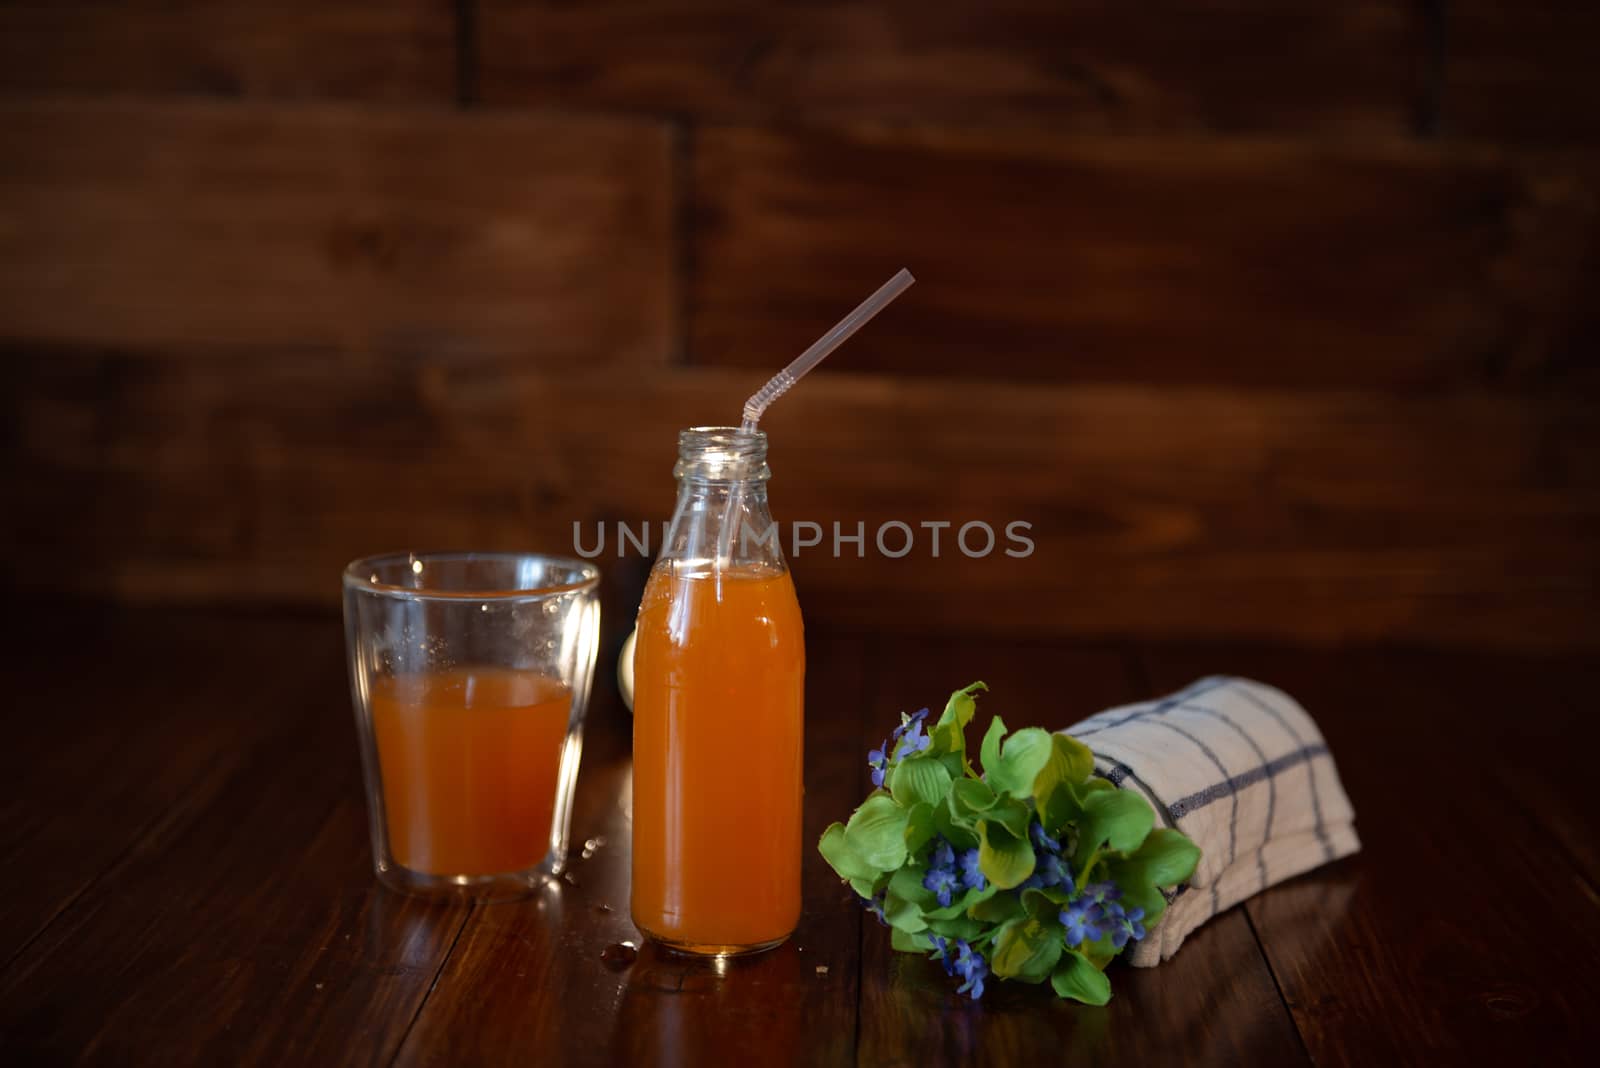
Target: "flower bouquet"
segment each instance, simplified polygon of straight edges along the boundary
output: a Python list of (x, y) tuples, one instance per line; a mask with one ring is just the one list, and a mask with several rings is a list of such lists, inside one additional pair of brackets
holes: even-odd
[(891, 933), (895, 950), (930, 954), (961, 980), (959, 991), (978, 999), (988, 976), (1036, 983), (1049, 979), (1057, 995), (1100, 1006), (1110, 999), (1105, 965), (1160, 921), (1171, 888), (1191, 877), (1201, 853), (1180, 831), (1154, 828), (1154, 813), (1144, 798), (1095, 775), (1091, 751), (1071, 737), (1031, 727), (1010, 733), (997, 715), (984, 735), (979, 752), (981, 774), (968, 758), (965, 733), (985, 684), (978, 682), (954, 693), (930, 730), (927, 708), (907, 717), (869, 758), (874, 790), (845, 823), (830, 824), (819, 841), (819, 851)]

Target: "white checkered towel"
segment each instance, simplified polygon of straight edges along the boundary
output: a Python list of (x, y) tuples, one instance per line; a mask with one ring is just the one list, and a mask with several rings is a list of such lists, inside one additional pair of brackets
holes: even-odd
[(1151, 967), (1172, 956), (1190, 932), (1216, 914), (1274, 884), (1359, 850), (1353, 811), (1324, 740), (1308, 713), (1282, 691), (1247, 679), (1211, 676), (1161, 700), (1105, 710), (1065, 730), (1092, 750), (1099, 773), (1122, 788), (1139, 791), (1154, 807), (1159, 825), (1179, 828), (1202, 848), (1203, 855), (1190, 882), (1177, 890), (1158, 926), (1129, 955), (1134, 966)]

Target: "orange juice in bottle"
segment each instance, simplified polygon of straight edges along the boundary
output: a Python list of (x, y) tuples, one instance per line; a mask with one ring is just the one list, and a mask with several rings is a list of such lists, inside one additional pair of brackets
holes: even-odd
[(804, 644), (800, 611), (766, 500), (765, 434), (728, 428), (695, 428), (681, 433), (676, 511), (640, 608), (634, 665), (634, 741), (632, 919), (644, 934), (666, 946), (688, 952), (722, 954), (754, 952), (777, 945), (793, 932), (800, 913)]

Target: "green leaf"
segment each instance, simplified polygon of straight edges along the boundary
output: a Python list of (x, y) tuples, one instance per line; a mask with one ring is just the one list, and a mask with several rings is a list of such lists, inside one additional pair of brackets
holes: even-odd
[(1030, 888), (1023, 891), (1019, 899), (1025, 912), (1036, 920), (1054, 919), (1065, 906), (1070, 903), (1070, 896), (1056, 889)]
[(1083, 812), (1075, 787), (1068, 783), (1059, 783), (1046, 795), (1043, 805), (1039, 807), (1041, 822), (1052, 835), (1059, 837), (1069, 824), (1076, 824), (1081, 820)]
[(971, 821), (995, 805), (996, 796), (993, 790), (985, 783), (977, 779), (961, 778), (954, 781), (949, 794), (949, 804), (952, 812), (959, 820)]
[(1009, 922), (999, 931), (990, 964), (997, 976), (1038, 984), (1051, 974), (1064, 950), (1059, 926), (1053, 928), (1034, 919)]
[(961, 939), (973, 941), (988, 930), (989, 924), (963, 916), (948, 918), (929, 918), (928, 923), (928, 930), (947, 939)]
[(897, 804), (890, 795), (880, 792), (872, 795), (853, 813), (844, 829), (846, 843), (868, 864), (878, 871), (892, 871), (904, 863), (907, 854), (905, 836), (908, 812)]
[(983, 765), (986, 779), (997, 792), (1008, 793), (1017, 798), (1032, 798), (1034, 794), (1036, 780), (1052, 756), (1053, 744), (1049, 733), (1039, 728), (1024, 728), (1013, 733), (1000, 745), (996, 760), (990, 761), (986, 750)]
[(936, 831), (950, 841), (953, 847), (963, 850), (977, 847), (979, 842), (971, 820), (959, 820), (953, 815), (949, 804), (941, 804), (933, 808), (932, 815)]
[(1004, 893), (995, 895), (972, 906), (969, 911), (973, 919), (989, 924), (1001, 924), (1025, 915), (1022, 900), (1016, 894)]
[(1008, 797), (1002, 797), (982, 815), (985, 820), (1001, 824), (1015, 837), (1026, 839), (1031, 813), (1024, 801)]
[(1201, 857), (1201, 850), (1195, 843), (1180, 831), (1168, 828), (1159, 828), (1151, 831), (1138, 848), (1128, 859), (1141, 865), (1143, 880), (1161, 887), (1177, 886), (1191, 877)]
[(1054, 833), (1068, 823), (1077, 823), (1082, 820), (1085, 802), (1096, 793), (1113, 791), (1117, 788), (1103, 777), (1092, 776), (1082, 783), (1062, 783), (1050, 796), (1043, 819), (1044, 825)]
[(885, 894), (884, 903), (884, 918), (891, 928), (909, 933), (916, 933), (926, 930), (928, 925), (921, 908), (915, 903), (899, 897), (892, 889)]
[(1126, 858), (1112, 858), (1107, 863), (1107, 875), (1122, 889), (1124, 906), (1138, 906), (1145, 911), (1144, 923), (1147, 928), (1153, 928), (1164, 912), (1167, 902), (1158, 887), (1177, 885), (1190, 877), (1200, 854), (1199, 848), (1179, 832), (1168, 829), (1153, 830), (1138, 851)]
[(891, 946), (895, 951), (921, 953), (926, 952), (932, 948), (932, 943), (926, 934), (919, 933), (913, 934), (897, 928), (891, 930)]
[(924, 913), (929, 920), (956, 918), (967, 914), (968, 910), (998, 894), (1001, 890), (991, 882), (983, 888), (968, 890), (953, 898), (951, 906), (931, 909)]
[(1035, 865), (1035, 855), (1025, 835), (1014, 835), (1002, 824), (985, 820), (977, 824), (980, 839), (979, 852), (979, 867), (990, 884), (1000, 889), (1012, 889), (1027, 879), (1033, 872)]
[(1083, 943), (1076, 947), (1077, 951), (1083, 954), (1097, 968), (1103, 970), (1107, 963), (1116, 956), (1119, 951), (1113, 942), (1113, 933), (1109, 930), (1096, 941)]
[(1078, 824), (1079, 837), (1074, 856), (1075, 873), (1082, 878), (1102, 847), (1108, 845), (1113, 850), (1125, 852), (1137, 849), (1151, 830), (1154, 820), (1154, 813), (1143, 797), (1131, 791), (1113, 789), (1093, 792), (1083, 803), (1083, 814)]
[(1007, 731), (1002, 718), (997, 714), (992, 720), (982, 740), (980, 750), (980, 759), (988, 780), (993, 784), (993, 777), (988, 775), (990, 769), (1000, 764), (1000, 750), (1001, 742)]
[(1051, 800), (1059, 787), (1079, 785), (1093, 773), (1093, 756), (1086, 746), (1069, 736), (1060, 733), (1051, 735), (1051, 749), (1048, 760), (1034, 781), (1033, 794), (1036, 809), (1043, 816), (1050, 811)]
[(951, 785), (952, 778), (949, 772), (937, 758), (921, 755), (898, 762), (890, 773), (889, 788), (895, 801), (907, 808), (919, 803), (931, 805), (942, 803)]
[(863, 858), (847, 839), (845, 826), (836, 822), (826, 828), (818, 843), (819, 851), (839, 876), (852, 881), (861, 880), (870, 883), (877, 878), (883, 869), (875, 867)]
[(879, 888), (875, 880), (860, 878), (850, 878), (848, 882), (852, 890), (863, 898), (871, 898), (875, 896)]
[(1103, 828), (1110, 848), (1125, 853), (1137, 850), (1151, 832), (1154, 822), (1154, 813), (1148, 802), (1138, 792), (1117, 790), (1100, 793), (1090, 799), (1086, 807), (1086, 814), (1095, 824), (1097, 829)]
[(903, 866), (892, 875), (886, 889), (900, 898), (911, 902), (922, 908), (933, 908), (936, 899), (934, 894), (921, 885), (926, 869), (921, 864)]
[(1110, 999), (1111, 994), (1109, 981), (1085, 956), (1069, 949), (1061, 955), (1059, 962), (1051, 976), (1052, 986), (1058, 995), (1091, 1005), (1105, 1005)]
[(929, 750), (937, 754), (955, 753), (965, 755), (964, 729), (976, 713), (975, 694), (988, 690), (986, 684), (980, 681), (952, 694), (939, 720), (930, 734), (932, 742)]
[(924, 803), (919, 803), (912, 806), (909, 810), (904, 836), (908, 855), (913, 855), (927, 843), (938, 830), (934, 817), (934, 806)]
[(1094, 757), (1089, 748), (1076, 738), (1066, 734), (1052, 734), (1054, 750), (1053, 759), (1060, 761), (1064, 766), (1064, 780), (1074, 784), (1084, 783), (1094, 773)]

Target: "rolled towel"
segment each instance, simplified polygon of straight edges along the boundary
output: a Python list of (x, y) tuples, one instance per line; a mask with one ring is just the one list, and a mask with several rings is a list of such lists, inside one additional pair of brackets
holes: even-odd
[(1138, 791), (1153, 805), (1159, 825), (1178, 828), (1200, 846), (1203, 855), (1190, 881), (1175, 891), (1159, 924), (1128, 954), (1133, 966), (1149, 967), (1173, 956), (1189, 933), (1216, 914), (1270, 886), (1359, 850), (1353, 811), (1323, 737), (1307, 712), (1280, 690), (1245, 678), (1207, 677), (1166, 698), (1102, 711), (1061, 732), (1079, 739), (1094, 753), (1098, 772), (1122, 789)]

